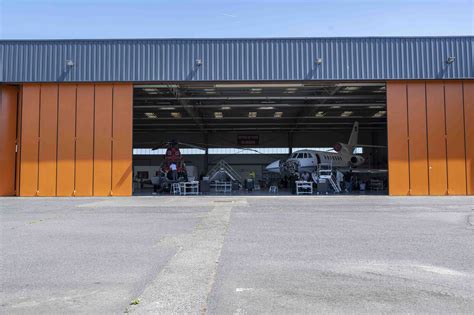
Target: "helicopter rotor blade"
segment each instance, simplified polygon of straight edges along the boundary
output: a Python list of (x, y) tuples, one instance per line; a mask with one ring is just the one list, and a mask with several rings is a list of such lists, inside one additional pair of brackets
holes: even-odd
[(177, 144), (190, 147), (193, 148), (203, 150), (205, 150), (205, 148), (197, 145), (181, 142), (177, 142)]

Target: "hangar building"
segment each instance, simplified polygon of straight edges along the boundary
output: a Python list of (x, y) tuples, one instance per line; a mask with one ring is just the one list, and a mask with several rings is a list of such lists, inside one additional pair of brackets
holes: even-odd
[(354, 122), (359, 122), (360, 153), (364, 156), (366, 169), (388, 169), (387, 181), (382, 189), (390, 195), (474, 195), (474, 83), (473, 36), (455, 37), (211, 39), (43, 40), (16, 40), (0, 41), (0, 195), (35, 196), (128, 196), (144, 189), (143, 180), (157, 172), (165, 151), (163, 144), (172, 139), (192, 145), (180, 148), (187, 164), (194, 166), (201, 177), (224, 159), (242, 178), (251, 173), (261, 183), (272, 179), (265, 166), (300, 149), (330, 150), (335, 143), (347, 141)]

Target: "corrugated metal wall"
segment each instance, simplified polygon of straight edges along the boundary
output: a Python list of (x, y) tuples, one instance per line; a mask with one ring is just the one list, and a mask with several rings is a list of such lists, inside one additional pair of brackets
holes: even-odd
[(389, 167), (389, 190), (391, 195), (474, 195), (474, 81), (399, 81), (387, 83), (388, 139)]
[(131, 84), (24, 84), (22, 88), (22, 123), (21, 127), (19, 196), (131, 196), (132, 182), (132, 115), (133, 89)]
[[(57, 82), (142, 81), (272, 80), (376, 80), (399, 79), (452, 79), (473, 78), (473, 36), (460, 37), (388, 38), (312, 38), (290, 39), (259, 39), (119, 40), (25, 41), (0, 41), (0, 82)], [(448, 56), (454, 56), (457, 60), (450, 65), (446, 63)], [(69, 69), (66, 65), (66, 60), (72, 60), (75, 65)], [(196, 59), (201, 59), (203, 64), (196, 67)], [(314, 63), (317, 58), (322, 58), (322, 64)]]

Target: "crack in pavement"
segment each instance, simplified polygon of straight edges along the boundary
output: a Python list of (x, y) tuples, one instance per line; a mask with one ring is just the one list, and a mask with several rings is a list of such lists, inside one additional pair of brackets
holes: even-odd
[(176, 236), (169, 239), (164, 238), (159, 245), (177, 246), (178, 250), (158, 275), (145, 289), (139, 298), (141, 304), (130, 306), (126, 311), (140, 314), (155, 313), (205, 313), (207, 309), (207, 301), (213, 285), (219, 259), (229, 224), (231, 211), (233, 204), (215, 204), (214, 208), (204, 217), (191, 234)]

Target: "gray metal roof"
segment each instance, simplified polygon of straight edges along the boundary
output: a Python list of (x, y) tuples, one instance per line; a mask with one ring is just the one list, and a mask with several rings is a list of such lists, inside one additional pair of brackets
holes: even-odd
[[(473, 53), (473, 36), (454, 37), (407, 37), (387, 38), (381, 37), (359, 38), (280, 38), (258, 39), (141, 39), (119, 40), (24, 40), (0, 41), (0, 82), (70, 82), (129, 81), (133, 82), (166, 81), (274, 80), (377, 80), (400, 79), (451, 79), (474, 78)], [(446, 62), (449, 56), (456, 57), (455, 62), (450, 64)], [(74, 66), (68, 67), (65, 60), (73, 60)], [(203, 65), (197, 65), (197, 60), (201, 60)], [(315, 61), (319, 58), (323, 61), (319, 64)]]

